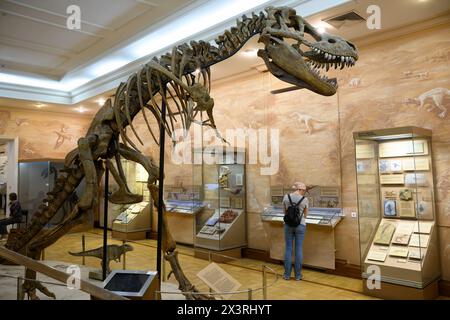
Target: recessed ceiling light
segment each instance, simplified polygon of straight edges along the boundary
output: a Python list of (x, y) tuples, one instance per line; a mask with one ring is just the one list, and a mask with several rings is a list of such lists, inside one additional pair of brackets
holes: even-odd
[(83, 113), (88, 110), (86, 109), (82, 106), (81, 106), (77, 108), (76, 107), (76, 111), (78, 111), (79, 113)]
[(34, 106), (39, 109), (40, 109), (47, 106), (46, 104), (38, 103), (37, 102)]

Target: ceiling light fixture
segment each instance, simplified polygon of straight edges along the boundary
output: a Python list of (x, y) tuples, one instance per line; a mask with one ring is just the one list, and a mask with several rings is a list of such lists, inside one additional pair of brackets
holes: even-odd
[(34, 106), (39, 109), (40, 109), (47, 106), (46, 104), (38, 103), (37, 102)]
[(80, 113), (85, 113), (83, 112), (87, 111), (83, 106), (79, 106), (81, 107), (76, 108), (76, 112), (77, 111)]

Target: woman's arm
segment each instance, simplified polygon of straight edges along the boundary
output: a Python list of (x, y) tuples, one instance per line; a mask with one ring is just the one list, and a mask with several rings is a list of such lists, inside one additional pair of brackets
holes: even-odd
[(307, 206), (304, 210), (304, 216), (306, 220), (308, 213), (308, 208)]

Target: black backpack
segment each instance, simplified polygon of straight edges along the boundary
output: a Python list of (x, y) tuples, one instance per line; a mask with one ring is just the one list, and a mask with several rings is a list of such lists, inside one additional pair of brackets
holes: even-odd
[(292, 201), (290, 194), (288, 194), (290, 205), (287, 209), (284, 217), (284, 221), (288, 226), (296, 228), (301, 222), (303, 215), (303, 210), (300, 215), (300, 209), (299, 207), (302, 202), (305, 198), (304, 195), (301, 199), (296, 205)]

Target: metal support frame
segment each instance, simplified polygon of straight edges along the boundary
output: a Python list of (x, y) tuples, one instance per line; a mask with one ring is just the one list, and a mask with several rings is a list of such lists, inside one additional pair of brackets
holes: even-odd
[[(161, 265), (162, 251), (162, 242), (163, 220), (163, 202), (164, 180), (164, 171), (165, 149), (165, 127), (164, 122), (166, 118), (166, 112), (167, 107), (164, 98), (162, 104), (160, 128), (160, 147), (159, 170), (159, 185), (158, 206), (157, 204), (158, 212), (158, 225), (157, 248), (157, 269), (158, 275), (159, 287), (161, 287), (162, 275)], [(162, 94), (165, 95), (166, 91), (165, 85), (162, 89)]]
[(107, 252), (107, 238), (108, 216), (108, 211), (109, 189), (109, 166), (107, 162), (105, 162), (105, 179), (104, 202), (104, 215), (103, 224), (104, 222), (103, 231), (103, 248), (102, 271), (102, 277), (103, 281), (106, 280), (107, 274), (107, 261), (108, 257)]
[[(126, 251), (124, 251), (123, 256), (123, 270), (126, 270)], [(122, 244), (123, 246), (127, 243), (126, 242), (125, 240), (122, 240)]]

